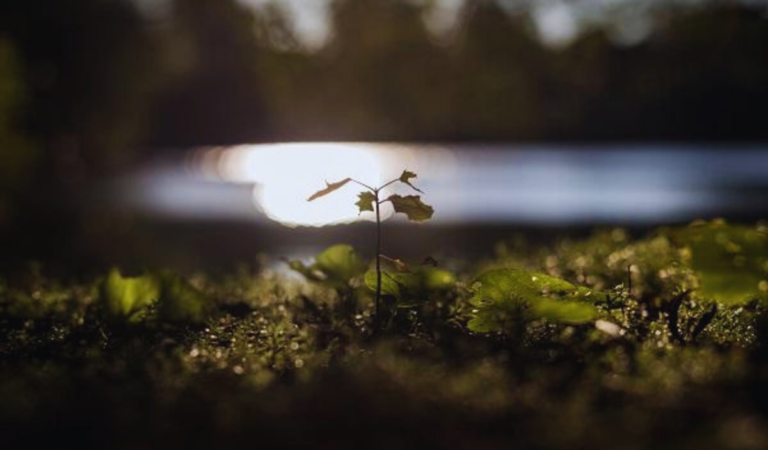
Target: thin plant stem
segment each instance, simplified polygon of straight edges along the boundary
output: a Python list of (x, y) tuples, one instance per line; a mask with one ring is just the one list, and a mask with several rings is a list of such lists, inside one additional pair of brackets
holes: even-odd
[(366, 184), (355, 179), (351, 179), (349, 180), (367, 189), (372, 192), (375, 192), (376, 190), (376, 189)]
[(375, 310), (374, 329), (374, 333), (378, 333), (379, 329), (379, 308), (381, 293), (382, 278), (381, 267), (381, 227), (380, 210), (379, 189), (374, 190), (376, 209), (376, 222), (377, 228), (376, 251), (376, 264), (377, 282), (376, 287)]

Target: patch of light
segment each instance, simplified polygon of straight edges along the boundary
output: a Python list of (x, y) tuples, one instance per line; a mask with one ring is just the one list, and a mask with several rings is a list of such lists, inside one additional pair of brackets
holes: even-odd
[(428, 28), (431, 31), (437, 36), (442, 36), (446, 35), (454, 29), (457, 21), (459, 12), (463, 4), (463, 0), (442, 0), (432, 4), (426, 11), (425, 21)]
[(573, 7), (567, 4), (559, 2), (551, 3), (547, 2), (534, 9), (533, 16), (535, 24), (541, 39), (546, 44), (555, 47), (562, 47), (567, 45), (575, 39), (579, 31), (579, 28)]
[(276, 2), (273, 0), (238, 0), (244, 4), (259, 9), (271, 3), (278, 5), (286, 11), (291, 21), (291, 25), (300, 41), (309, 48), (317, 48), (321, 47), (330, 33), (329, 13), (330, 15), (330, 0), (283, 0)]
[(367, 212), (360, 215), (355, 204), (358, 194), (363, 188), (351, 182), (331, 194), (311, 202), (307, 201), (308, 197), (325, 186), (325, 182), (336, 182), (350, 177), (372, 186), (384, 184), (385, 178), (399, 175), (390, 169), (385, 152), (378, 146), (366, 144), (336, 143), (291, 143), (241, 146), (228, 149), (219, 154), (218, 169), (220, 176), (226, 180), (242, 183), (255, 183), (254, 196), (255, 205), (269, 217), (286, 225), (302, 225), (317, 226), (361, 220), (372, 220), (374, 214)]

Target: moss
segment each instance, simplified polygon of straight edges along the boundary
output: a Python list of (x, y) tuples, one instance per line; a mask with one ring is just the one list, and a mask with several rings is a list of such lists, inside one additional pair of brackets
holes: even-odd
[[(452, 285), (411, 308), (391, 308), (386, 333), (373, 339), (371, 331), (372, 295), (356, 288), (354, 306), (335, 288), (245, 268), (222, 278), (200, 274), (177, 278), (205, 303), (204, 316), (193, 321), (167, 320), (152, 311), (140, 320), (118, 321), (102, 313), (102, 278), (80, 283), (50, 279), (38, 268), (25, 277), (0, 283), (0, 422), (7, 447), (75, 447), (84, 436), (100, 447), (192, 446), (262, 444), (390, 447), (409, 444), (446, 447), (459, 443), (475, 448), (495, 448), (513, 441), (525, 447), (552, 448), (678, 447), (696, 449), (768, 445), (763, 427), (768, 419), (761, 387), (768, 380), (765, 359), (766, 311), (762, 301), (718, 302), (699, 290), (688, 247), (660, 232), (633, 241), (624, 231), (608, 230), (581, 241), (565, 241), (522, 254), (509, 250), (458, 275)], [(473, 334), (466, 325), (473, 313), (471, 281), (482, 268), (515, 265), (603, 292), (593, 300), (597, 316), (585, 323), (559, 323), (546, 316), (526, 315), (515, 329)], [(626, 266), (631, 265), (631, 290)]]

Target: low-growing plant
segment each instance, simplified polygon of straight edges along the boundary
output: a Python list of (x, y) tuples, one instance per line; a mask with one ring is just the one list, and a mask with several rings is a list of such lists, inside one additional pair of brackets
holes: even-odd
[[(405, 214), (409, 220), (419, 222), (428, 220), (434, 215), (434, 208), (422, 202), (420, 195), (408, 195), (404, 196), (395, 194), (382, 198), (383, 190), (397, 183), (403, 184), (420, 193), (424, 193), (412, 184), (411, 180), (418, 175), (405, 169), (400, 176), (377, 187), (374, 187), (349, 177), (337, 182), (331, 183), (326, 182), (326, 187), (309, 196), (308, 201), (313, 201), (337, 190), (351, 182), (357, 184), (366, 189), (358, 194), (358, 199), (356, 203), (360, 213), (368, 211), (375, 213), (376, 221), (376, 256), (375, 261), (376, 267), (374, 331), (379, 331), (380, 311), (380, 305), (382, 293), (382, 271), (381, 267), (382, 259), (381, 214), (381, 205), (387, 202), (391, 203), (395, 212)], [(396, 263), (400, 260), (388, 258)], [(397, 280), (392, 279), (396, 284)]]
[(165, 321), (175, 322), (199, 323), (204, 320), (209, 306), (207, 300), (200, 291), (178, 276), (169, 272), (163, 272), (135, 277), (124, 277), (117, 268), (113, 268), (108, 274), (101, 287), (101, 303), (105, 316), (111, 321), (125, 321), (131, 323), (138, 323), (144, 321), (152, 312), (156, 311), (159, 318)]
[(577, 324), (589, 322), (596, 318), (597, 312), (594, 302), (605, 299), (606, 295), (597, 293), (587, 288), (574, 285), (564, 280), (540, 273), (517, 269), (496, 269), (481, 274), (472, 285), (473, 297), (469, 300), (473, 308), (468, 326), (473, 331), (482, 333), (493, 332), (520, 332), (529, 320), (542, 319), (558, 323)]

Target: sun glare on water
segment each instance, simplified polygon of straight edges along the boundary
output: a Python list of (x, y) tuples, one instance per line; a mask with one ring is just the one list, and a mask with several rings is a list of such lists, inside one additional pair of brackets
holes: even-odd
[(312, 202), (306, 201), (310, 195), (325, 186), (325, 181), (334, 182), (350, 177), (370, 185), (379, 185), (383, 183), (387, 168), (386, 157), (378, 146), (365, 144), (329, 143), (292, 143), (243, 146), (228, 149), (221, 153), (218, 162), (219, 173), (229, 181), (248, 183), (255, 183), (254, 194), (255, 205), (269, 217), (286, 225), (301, 225), (318, 226), (330, 224), (372, 219), (372, 213), (359, 214), (355, 203), (362, 188), (351, 183), (333, 194)]

